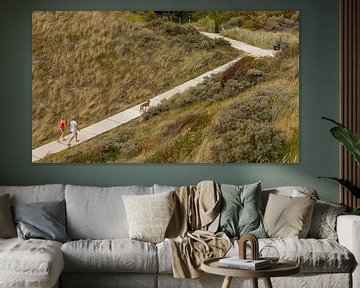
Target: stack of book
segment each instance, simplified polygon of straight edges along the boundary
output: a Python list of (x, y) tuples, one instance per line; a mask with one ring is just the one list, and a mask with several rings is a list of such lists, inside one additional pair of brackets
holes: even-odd
[(271, 262), (269, 260), (265, 259), (256, 260), (246, 259), (241, 259), (237, 256), (227, 258), (223, 258), (219, 260), (219, 266), (231, 268), (243, 269), (250, 270), (258, 270), (267, 268), (271, 266)]

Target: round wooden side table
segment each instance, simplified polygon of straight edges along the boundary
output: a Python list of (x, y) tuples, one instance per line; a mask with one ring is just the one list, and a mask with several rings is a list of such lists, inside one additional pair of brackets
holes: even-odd
[(253, 287), (258, 288), (258, 278), (263, 278), (264, 282), (266, 288), (272, 288), (270, 277), (274, 277), (287, 276), (299, 273), (300, 271), (300, 266), (294, 262), (286, 260), (280, 260), (275, 264), (268, 268), (259, 270), (249, 270), (233, 268), (224, 267), (220, 266), (218, 260), (222, 258), (212, 258), (203, 261), (201, 265), (201, 270), (208, 273), (213, 274), (225, 276), (222, 288), (229, 288), (233, 277), (250, 278), (252, 279)]

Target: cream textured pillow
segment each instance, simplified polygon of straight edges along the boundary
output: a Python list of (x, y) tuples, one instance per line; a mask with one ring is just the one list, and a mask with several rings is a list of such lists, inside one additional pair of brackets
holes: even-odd
[(129, 229), (129, 238), (154, 243), (161, 242), (164, 238), (167, 227), (174, 211), (175, 203), (173, 196), (174, 191), (152, 195), (126, 195), (122, 196), (126, 212)]
[(288, 238), (298, 237), (301, 238), (306, 238), (309, 228), (314, 207), (316, 200), (310, 197), (292, 197), (270, 194), (266, 208), (263, 222), (265, 230), (269, 237)]

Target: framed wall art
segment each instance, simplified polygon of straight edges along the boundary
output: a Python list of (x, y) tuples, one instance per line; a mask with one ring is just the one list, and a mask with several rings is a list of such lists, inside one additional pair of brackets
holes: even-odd
[(275, 163), (299, 163), (299, 11), (34, 11), (32, 15), (32, 162), (37, 163)]

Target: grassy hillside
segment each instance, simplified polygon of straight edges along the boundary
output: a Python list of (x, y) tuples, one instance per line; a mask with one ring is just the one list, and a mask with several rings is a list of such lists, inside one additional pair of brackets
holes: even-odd
[(235, 58), (240, 53), (230, 47), (227, 42), (220, 40), (212, 40), (202, 35), (190, 25), (181, 25), (146, 15), (127, 12), (34, 12), (32, 18), (32, 144), (33, 148), (53, 140), (58, 136), (57, 125), (63, 115), (68, 121), (71, 116), (77, 116), (81, 128), (143, 101)]
[(298, 131), (298, 102), (299, 98), (298, 81), (298, 45), (294, 45), (277, 54), (275, 58), (260, 58), (244, 57), (225, 72), (214, 76), (193, 88), (151, 109), (141, 117), (84, 143), (43, 159), (42, 162), (107, 162), (138, 163), (147, 162), (174, 163), (255, 162), (260, 162), (298, 163), (299, 142)]
[(280, 11), (278, 12), (261, 12), (250, 14), (241, 14), (231, 18), (225, 22), (221, 24), (221, 29), (218, 31), (224, 36), (266, 49), (272, 49), (276, 41), (280, 40), (291, 45), (299, 44), (299, 13), (295, 11), (284, 12)]

